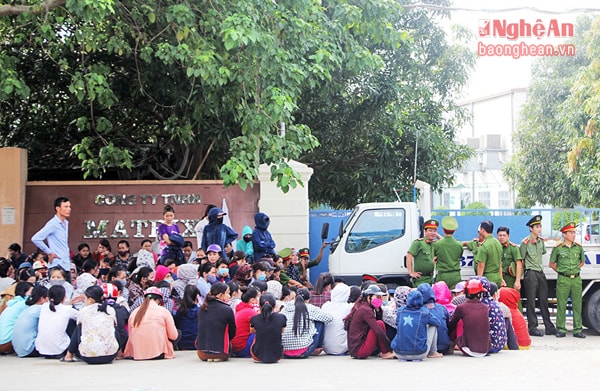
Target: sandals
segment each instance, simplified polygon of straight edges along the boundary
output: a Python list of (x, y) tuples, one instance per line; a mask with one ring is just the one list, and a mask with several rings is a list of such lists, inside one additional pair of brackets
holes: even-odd
[(79, 360), (74, 357), (71, 359), (66, 359), (66, 357), (61, 357), (59, 361), (61, 362), (70, 363), (78, 362)]

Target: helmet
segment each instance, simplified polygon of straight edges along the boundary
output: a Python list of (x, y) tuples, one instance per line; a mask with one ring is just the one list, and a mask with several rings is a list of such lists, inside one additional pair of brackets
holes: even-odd
[(149, 287), (151, 288), (147, 288), (144, 292), (144, 296), (152, 295), (157, 297), (158, 298), (163, 299), (163, 294), (161, 290), (159, 288), (155, 287)]
[(207, 248), (206, 252), (214, 252), (219, 253), (222, 251), (221, 247), (217, 244), (210, 244)]
[(104, 296), (107, 298), (115, 298), (119, 296), (119, 291), (117, 287), (113, 284), (109, 283), (104, 283), (101, 285), (103, 292)]
[(481, 281), (477, 279), (470, 279), (467, 283), (465, 287), (465, 289), (466, 293), (471, 294), (477, 294), (485, 291), (485, 289), (484, 289)]
[(371, 285), (370, 285), (362, 291), (362, 296), (365, 297), (370, 295), (374, 295), (381, 296), (385, 295), (377, 285), (373, 284)]

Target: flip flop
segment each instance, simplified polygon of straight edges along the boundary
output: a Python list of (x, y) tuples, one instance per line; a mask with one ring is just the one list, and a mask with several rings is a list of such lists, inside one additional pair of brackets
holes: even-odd
[(61, 357), (59, 361), (61, 362), (70, 363), (78, 362), (79, 361), (75, 358), (71, 359), (66, 359), (65, 357)]

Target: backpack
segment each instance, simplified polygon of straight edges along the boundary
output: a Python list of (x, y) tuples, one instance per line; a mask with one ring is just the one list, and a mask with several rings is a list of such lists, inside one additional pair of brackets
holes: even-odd
[(164, 265), (167, 260), (170, 259), (174, 260), (177, 266), (181, 265), (186, 263), (185, 257), (180, 246), (174, 245), (168, 245), (165, 249), (164, 255), (161, 256), (159, 260), (159, 264)]

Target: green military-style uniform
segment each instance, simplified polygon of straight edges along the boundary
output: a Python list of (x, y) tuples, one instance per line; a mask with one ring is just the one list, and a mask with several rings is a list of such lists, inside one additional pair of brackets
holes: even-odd
[(488, 235), (480, 246), (477, 255), (477, 262), (485, 264), (483, 275), (485, 277), (491, 282), (496, 283), (498, 287), (501, 287), (502, 281), (502, 277), (500, 273), (502, 254), (502, 246), (498, 240), (491, 235)]
[(516, 262), (522, 260), (522, 258), (518, 247), (514, 244), (509, 242), (505, 245), (502, 245), (502, 262), (503, 278), (505, 282), (507, 287), (514, 288), (514, 284), (516, 280)]
[(522, 241), (520, 245), (520, 251), (524, 264), (524, 270), (533, 270), (543, 272), (542, 257), (547, 251), (544, 242), (539, 238), (534, 241), (532, 236), (530, 235)]
[(413, 257), (413, 271), (422, 273), (419, 278), (410, 278), (414, 288), (421, 284), (426, 283), (432, 284), (434, 271), (433, 254), (433, 242), (428, 242), (423, 238), (413, 241), (408, 251)]
[[(556, 264), (557, 280), (556, 286), (557, 304), (557, 310), (556, 327), (560, 333), (566, 333), (566, 308), (569, 297), (571, 298), (573, 314), (573, 333), (582, 333), (582, 280), (580, 274), (581, 269), (580, 265), (585, 262), (585, 255), (583, 247), (579, 244), (574, 242), (569, 246), (563, 242), (552, 249), (550, 260), (551, 264)], [(561, 231), (575, 230), (575, 224), (573, 223), (562, 228)]]
[(479, 250), (479, 248), (481, 244), (478, 240), (474, 239), (466, 243), (466, 247), (472, 252), (473, 256), (473, 261), (472, 265), (474, 269), (475, 275), (477, 275), (477, 254)]
[[(534, 240), (533, 236), (530, 234), (520, 244), (520, 253), (524, 263), (524, 279), (523, 277), (526, 299), (526, 311), (528, 327), (530, 335), (535, 336), (544, 336), (538, 329), (538, 321), (536, 311), (536, 298), (539, 305), (540, 313), (542, 317), (546, 334), (551, 335), (556, 334), (556, 329), (550, 318), (548, 306), (548, 288), (543, 266), (542, 261), (542, 255), (547, 253), (544, 241), (539, 237)], [(532, 230), (535, 225), (541, 224), (542, 219), (542, 215), (535, 215), (525, 224)]]
[(433, 251), (436, 258), (436, 266), (437, 272), (435, 281), (444, 281), (450, 289), (454, 288), (456, 284), (462, 280), (460, 272), (463, 249), (462, 243), (455, 239), (452, 235), (454, 231), (458, 228), (458, 224), (455, 218), (449, 216), (442, 218), (442, 224), (445, 234), (444, 238), (433, 243)]

